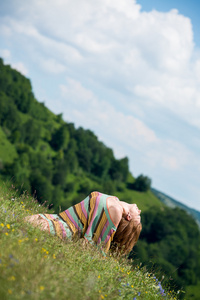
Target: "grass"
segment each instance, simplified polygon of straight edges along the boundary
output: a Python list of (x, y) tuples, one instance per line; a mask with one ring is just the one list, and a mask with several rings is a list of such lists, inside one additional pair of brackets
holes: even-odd
[(77, 242), (67, 241), (63, 241), (46, 233), (39, 230), (24, 222), (24, 217), (36, 213), (42, 213), (47, 212), (47, 208), (38, 205), (37, 201), (25, 193), (18, 198), (14, 187), (8, 189), (5, 184), (0, 184), (0, 295), (0, 300), (13, 299), (59, 299), (82, 300), (113, 299), (178, 299), (178, 295), (174, 292), (167, 289), (163, 290), (164, 286), (154, 275), (143, 268), (140, 268), (140, 263), (109, 255), (104, 258), (98, 250), (90, 245), (86, 245), (80, 240)]

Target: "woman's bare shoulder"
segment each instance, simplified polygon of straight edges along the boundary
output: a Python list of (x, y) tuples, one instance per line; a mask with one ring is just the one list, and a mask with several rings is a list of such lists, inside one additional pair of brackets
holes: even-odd
[(116, 227), (118, 226), (120, 221), (122, 217), (123, 210), (119, 203), (119, 201), (111, 201), (108, 207), (110, 216), (112, 220)]

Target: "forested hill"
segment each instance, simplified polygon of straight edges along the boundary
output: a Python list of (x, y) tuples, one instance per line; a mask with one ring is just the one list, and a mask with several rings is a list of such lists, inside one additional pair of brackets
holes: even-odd
[(186, 211), (191, 215), (192, 215), (197, 222), (200, 228), (200, 212), (185, 205), (176, 200), (169, 196), (164, 193), (161, 192), (153, 188), (151, 188), (151, 190), (163, 203), (169, 207), (173, 208), (178, 207)]
[(74, 124), (66, 122), (62, 119), (62, 114), (58, 115), (53, 114), (44, 104), (37, 101), (34, 96), (30, 81), (8, 65), (4, 65), (3, 60), (0, 58), (0, 181), (7, 182), (21, 192), (25, 192), (34, 195), (40, 203), (46, 202), (56, 213), (82, 200), (92, 191), (97, 190), (109, 194), (113, 194), (128, 202), (137, 203), (142, 210), (142, 218), (143, 230), (138, 244), (131, 256), (138, 259), (152, 271), (152, 266), (156, 266), (156, 270), (162, 270), (168, 277), (173, 278), (178, 289), (183, 286), (187, 289), (189, 285), (198, 285), (200, 278), (200, 231), (192, 217), (182, 210), (177, 208), (173, 209), (166, 207), (151, 191), (151, 181), (148, 176), (140, 175), (135, 179), (130, 172), (127, 157), (120, 159), (115, 158), (112, 150), (102, 143), (92, 131), (81, 128), (75, 128)]
[[(127, 180), (129, 174), (128, 157), (118, 160), (114, 158), (113, 151), (100, 142), (92, 131), (81, 128), (75, 129), (74, 124), (70, 123), (64, 122), (61, 115), (56, 115), (49, 111), (43, 103), (39, 103), (35, 98), (32, 90), (30, 81), (18, 72), (3, 64), (3, 60), (0, 60), (0, 156), (0, 166), (1, 178), (10, 180), (12, 178), (13, 183), (19, 187), (23, 184), (22, 189), (34, 194), (40, 202), (47, 200), (56, 209), (73, 203), (78, 194), (80, 198), (88, 193), (92, 190), (97, 189), (112, 194), (118, 189), (123, 189), (123, 185)], [(66, 204), (66, 198), (70, 203)], [(151, 183), (147, 180), (147, 184)]]
[[(112, 150), (104, 145), (91, 130), (85, 130), (81, 127), (76, 129), (73, 123), (68, 123), (63, 120), (62, 114), (56, 115), (51, 112), (44, 104), (37, 101), (34, 96), (31, 85), (30, 80), (26, 78), (8, 65), (4, 65), (3, 60), (0, 58), (0, 175), (3, 180), (9, 180), (19, 189), (23, 192), (25, 190), (34, 195), (41, 202), (47, 201), (57, 212), (58, 208), (64, 209), (68, 206), (80, 200), (93, 190), (98, 190), (110, 194), (117, 194), (122, 195), (128, 185), (130, 191), (138, 191), (149, 192), (143, 196), (152, 200), (147, 206), (156, 205), (160, 205), (159, 201), (150, 191), (151, 180), (146, 176), (141, 175), (135, 180), (130, 173), (128, 163), (128, 158), (116, 159)], [(126, 196), (126, 201), (132, 201), (132, 193)], [(146, 207), (145, 201), (142, 201), (141, 205)]]

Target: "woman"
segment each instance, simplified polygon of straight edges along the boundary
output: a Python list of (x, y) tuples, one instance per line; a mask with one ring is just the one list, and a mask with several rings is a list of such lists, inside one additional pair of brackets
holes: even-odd
[(26, 218), (26, 220), (36, 226), (40, 226), (42, 230), (47, 230), (50, 234), (57, 235), (61, 238), (83, 238), (87, 241), (95, 244), (103, 248), (107, 253), (111, 246), (112, 251), (116, 250), (122, 252), (124, 254), (128, 254), (136, 243), (139, 237), (142, 228), (140, 216), (141, 211), (138, 208), (136, 204), (129, 204), (118, 199), (117, 197), (104, 194), (97, 192), (93, 192), (81, 202), (58, 214), (38, 214)]

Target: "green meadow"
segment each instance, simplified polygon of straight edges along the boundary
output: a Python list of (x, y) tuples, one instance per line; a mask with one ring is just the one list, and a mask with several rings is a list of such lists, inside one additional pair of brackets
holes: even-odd
[(148, 272), (144, 267), (142, 268), (140, 262), (119, 257), (109, 254), (105, 257), (93, 246), (84, 244), (81, 240), (74, 242), (67, 240), (63, 241), (58, 238), (41, 231), (24, 222), (25, 216), (37, 213), (49, 212), (47, 208), (41, 205), (31, 196), (25, 193), (18, 196), (14, 187), (8, 188), (4, 183), (0, 183), (0, 241), (1, 245), (0, 250), (0, 299), (75, 299), (73, 300), (89, 299), (177, 299), (181, 292), (175, 292), (168, 288), (168, 282), (162, 278), (156, 278), (153, 272)]

